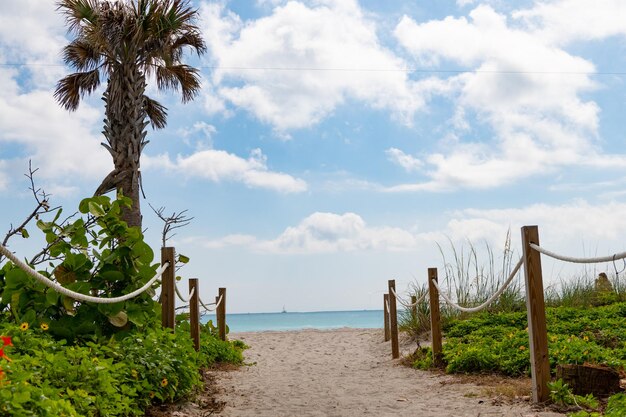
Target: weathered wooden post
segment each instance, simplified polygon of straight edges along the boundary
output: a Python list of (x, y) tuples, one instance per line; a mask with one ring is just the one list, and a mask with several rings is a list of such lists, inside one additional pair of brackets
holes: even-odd
[(192, 339), (194, 342), (194, 347), (197, 352), (200, 348), (200, 325), (199, 302), (199, 293), (198, 278), (193, 278), (189, 280), (189, 290), (191, 295), (190, 300), (190, 324), (191, 330), (190, 330)]
[(527, 313), (531, 368), (533, 402), (540, 403), (548, 401), (550, 392), (548, 385), (550, 374), (548, 351), (548, 345), (543, 282), (540, 253), (530, 247), (531, 242), (539, 246), (538, 226), (524, 226), (521, 230), (522, 237), (526, 292)]
[(388, 294), (384, 294), (383, 311), (384, 309), (384, 338), (385, 342), (386, 342), (390, 340), (389, 316), (389, 311), (388, 307), (389, 303), (389, 296)]
[(219, 329), (219, 316), (218, 311), (219, 305), (218, 307), (219, 299), (219, 295), (215, 297), (215, 306), (216, 304), (215, 313), (215, 324), (218, 329)]
[(441, 322), (440, 317), (439, 294), (437, 288), (432, 281), (438, 282), (438, 273), (437, 268), (428, 268), (429, 301), (430, 303), (431, 335), (432, 342), (433, 362), (434, 366), (439, 367), (443, 365), (442, 344)]
[(417, 296), (413, 295), (415, 296), (411, 296), (411, 306), (412, 304), (411, 310), (412, 320), (413, 322), (417, 322)]
[(389, 294), (389, 304), (390, 326), (390, 330), (392, 353), (392, 359), (400, 358), (399, 349), (398, 333), (397, 316), (396, 302), (395, 291), (395, 280), (388, 280)]
[(175, 325), (175, 253), (175, 249), (172, 247), (162, 247), (161, 252), (161, 266), (168, 262), (169, 265), (162, 275), (161, 280), (161, 292), (162, 314), (162, 326), (165, 328), (169, 328), (174, 329)]
[(226, 341), (226, 288), (219, 288), (219, 298), (221, 298), (221, 302), (219, 306), (216, 311), (218, 319), (218, 326), (219, 336), (221, 340)]

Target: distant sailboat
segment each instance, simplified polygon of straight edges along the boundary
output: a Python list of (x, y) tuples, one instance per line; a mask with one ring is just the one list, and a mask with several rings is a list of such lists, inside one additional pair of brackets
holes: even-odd
[(284, 305), (283, 306), (281, 313), (287, 313), (287, 312)]

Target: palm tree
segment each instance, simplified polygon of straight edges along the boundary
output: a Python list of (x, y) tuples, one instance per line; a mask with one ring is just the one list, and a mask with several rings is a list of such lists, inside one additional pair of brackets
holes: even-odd
[(103, 78), (108, 79), (102, 98), (105, 103), (104, 135), (106, 140), (102, 144), (113, 157), (114, 169), (104, 179), (94, 194), (99, 195), (115, 190), (132, 199), (132, 207), (121, 214), (123, 218), (131, 226), (141, 226), (139, 195), (141, 183), (140, 168), (140, 155), (148, 142), (146, 127), (150, 123), (155, 130), (166, 126), (167, 108), (145, 94), (148, 78), (154, 79), (159, 89), (180, 91), (183, 103), (192, 100), (200, 89), (198, 70), (181, 62), (185, 48), (189, 47), (200, 56), (207, 49), (196, 24), (197, 11), (191, 8), (187, 0), (58, 0), (57, 7), (64, 15), (70, 32), (75, 37), (63, 50), (64, 62), (78, 71), (65, 77), (58, 82), (54, 96), (65, 109), (75, 111), (85, 93), (90, 94), (99, 87)]

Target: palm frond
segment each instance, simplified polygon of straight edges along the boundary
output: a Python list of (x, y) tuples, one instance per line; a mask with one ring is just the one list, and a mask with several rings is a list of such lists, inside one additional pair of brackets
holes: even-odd
[(154, 129), (161, 129), (165, 127), (167, 122), (167, 108), (155, 100), (154, 100), (149, 97), (144, 95), (144, 109)]
[(58, 82), (54, 94), (55, 99), (66, 109), (72, 111), (78, 108), (80, 100), (84, 94), (93, 92), (100, 84), (100, 77), (98, 68), (87, 72), (82, 72), (71, 74), (65, 77)]
[(169, 89), (178, 91), (179, 87), (182, 95), (182, 101), (185, 102), (192, 100), (200, 89), (199, 72), (196, 68), (183, 64), (179, 65), (165, 66), (158, 66), (156, 69), (156, 78), (158, 88), (167, 90)]
[(84, 40), (85, 39), (78, 38), (71, 42), (71, 43), (64, 47), (62, 53), (64, 62), (69, 65), (80, 71), (90, 71), (99, 67), (101, 63), (102, 57), (101, 55), (93, 44)]
[(57, 3), (57, 9), (65, 16), (69, 31), (77, 33), (80, 32), (84, 21), (93, 24), (97, 21), (101, 4), (100, 0), (59, 0)]

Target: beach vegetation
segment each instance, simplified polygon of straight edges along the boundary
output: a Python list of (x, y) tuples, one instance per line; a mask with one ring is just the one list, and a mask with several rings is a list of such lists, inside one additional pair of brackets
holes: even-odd
[[(596, 268), (585, 268), (580, 275), (546, 288), (545, 294), (549, 360), (552, 374), (556, 375), (556, 366), (570, 364), (589, 364), (612, 368), (624, 375), (626, 367), (626, 310), (626, 293), (617, 273), (611, 277), (604, 273), (597, 274)], [(521, 279), (517, 278), (498, 300), (479, 313), (463, 313), (451, 308), (445, 303), (440, 305), (445, 342), (443, 346), (443, 361), (446, 373), (469, 374), (495, 374), (511, 377), (530, 376), (530, 357), (526, 309)], [(479, 265), (478, 249), (470, 243), (468, 248), (456, 247), (450, 242), (452, 256), (448, 259), (440, 247), (445, 266), (443, 279), (439, 279), (449, 291), (448, 295), (462, 305), (471, 307), (482, 303), (502, 285), (513, 268), (512, 253), (509, 249), (510, 236), (507, 236), (505, 247), (497, 261), (491, 248), (486, 243), (487, 265)], [(599, 416), (605, 404), (604, 415), (626, 415), (623, 393), (610, 398), (611, 407), (592, 397), (574, 395), (562, 381), (553, 381), (551, 385), (552, 401), (565, 407), (572, 407), (576, 416)], [(407, 309), (399, 315), (400, 328), (413, 338), (430, 331), (428, 300), (417, 305), (417, 312), (424, 316), (415, 321), (415, 313)], [(419, 346), (409, 359), (413, 367), (420, 369), (431, 369), (433, 365), (431, 348)], [(420, 289), (413, 287), (413, 295), (417, 295)]]
[[(175, 331), (160, 327), (161, 306), (154, 298), (156, 288), (151, 288), (134, 298), (114, 304), (98, 304), (82, 301), (60, 294), (27, 274), (10, 260), (0, 266), (0, 333), (2, 344), (0, 351), (0, 415), (47, 416), (118, 416), (143, 415), (150, 406), (186, 399), (203, 385), (200, 371), (219, 362), (238, 364), (243, 362), (244, 343), (219, 340), (209, 325), (202, 325), (200, 349), (196, 352), (191, 341), (189, 322), (182, 317)], [(35, 221), (45, 243), (44, 248), (27, 263), (43, 275), (76, 292), (106, 298), (127, 294), (145, 285), (155, 274), (159, 264), (155, 262), (153, 250), (146, 244), (138, 227), (130, 227), (120, 218), (124, 207), (130, 205), (130, 200), (120, 195), (115, 201), (106, 196), (96, 196), (82, 200), (77, 213), (62, 220), (62, 208), (36, 210), (17, 228), (12, 227), (4, 241), (5, 246), (11, 237), (34, 238), (36, 233), (19, 233)]]

